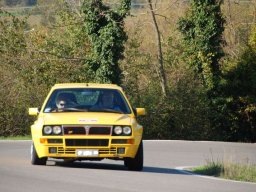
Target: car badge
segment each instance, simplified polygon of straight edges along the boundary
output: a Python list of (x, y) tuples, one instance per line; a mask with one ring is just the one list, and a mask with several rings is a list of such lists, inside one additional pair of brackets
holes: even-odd
[(86, 134), (87, 136), (89, 133), (90, 126), (85, 126)]

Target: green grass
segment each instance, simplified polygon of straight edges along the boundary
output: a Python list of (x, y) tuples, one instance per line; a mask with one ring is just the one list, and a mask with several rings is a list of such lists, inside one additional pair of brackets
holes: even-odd
[(29, 135), (25, 136), (10, 136), (6, 137), (0, 136), (0, 140), (31, 140), (31, 136)]
[(223, 167), (221, 163), (217, 163), (213, 162), (214, 163), (207, 163), (207, 165), (194, 168), (192, 168), (192, 171), (195, 173), (205, 175), (219, 177), (223, 171)]
[(218, 177), (227, 179), (241, 181), (252, 182), (256, 182), (256, 165), (250, 164), (245, 165), (241, 164), (236, 164), (228, 162), (208, 162), (207, 165), (199, 167), (194, 168), (193, 167), (192, 172), (199, 174), (205, 175)]

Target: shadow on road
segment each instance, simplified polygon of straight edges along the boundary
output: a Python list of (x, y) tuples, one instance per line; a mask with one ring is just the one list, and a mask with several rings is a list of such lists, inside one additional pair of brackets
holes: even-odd
[[(75, 162), (71, 163), (61, 162), (56, 162), (55, 165), (51, 165), (61, 167), (68, 168), (93, 169), (111, 170), (114, 171), (129, 171), (124, 165), (116, 164), (101, 163), (97, 163), (93, 162), (94, 163), (88, 162)], [(149, 173), (168, 174), (189, 175), (185, 173), (175, 169), (170, 168), (154, 167), (148, 166), (144, 166), (143, 170), (138, 172)]]
[(165, 168), (155, 167), (151, 167), (145, 166), (143, 170), (143, 172), (154, 173), (168, 174), (172, 174), (173, 176), (173, 174), (184, 175), (190, 175), (185, 173), (186, 172), (182, 172), (178, 170), (170, 168)]

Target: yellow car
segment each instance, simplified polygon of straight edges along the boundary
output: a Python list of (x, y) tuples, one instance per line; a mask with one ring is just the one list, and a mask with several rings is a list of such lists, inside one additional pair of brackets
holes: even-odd
[(143, 128), (137, 121), (136, 116), (145, 115), (145, 108), (139, 108), (133, 109), (121, 87), (113, 84), (72, 83), (68, 84), (56, 84), (51, 90), (41, 108), (29, 108), (29, 115), (39, 116), (31, 127), (32, 140), (31, 151), (31, 163), (34, 165), (46, 165), (47, 159), (50, 158), (62, 159), (70, 161), (83, 160), (101, 160), (105, 158), (124, 161), (124, 165), (130, 170), (136, 170), (138, 171), (143, 169), (143, 144), (142, 140)]

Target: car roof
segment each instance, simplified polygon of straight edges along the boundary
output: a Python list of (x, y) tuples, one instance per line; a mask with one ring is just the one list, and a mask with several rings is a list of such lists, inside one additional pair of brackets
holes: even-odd
[(51, 88), (55, 89), (70, 88), (98, 88), (115, 89), (121, 90), (123, 89), (119, 86), (115, 84), (106, 84), (90, 83), (62, 83), (60, 84), (56, 84)]

